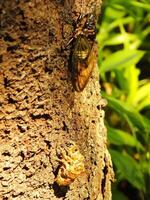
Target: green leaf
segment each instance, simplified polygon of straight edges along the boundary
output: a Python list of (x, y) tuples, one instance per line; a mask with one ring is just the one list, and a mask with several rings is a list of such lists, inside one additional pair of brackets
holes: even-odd
[(111, 36), (104, 42), (106, 47), (106, 45), (116, 45), (123, 44), (125, 39), (126, 39), (125, 35), (121, 34), (116, 34)]
[[(148, 98), (149, 99), (150, 99), (150, 82), (147, 82), (139, 88), (133, 100), (133, 104), (138, 106), (139, 101), (141, 104), (142, 101), (146, 101), (144, 100)], [(142, 103), (142, 107), (146, 107), (144, 106), (150, 105), (150, 101), (149, 101), (149, 105), (147, 102), (147, 100), (145, 105), (143, 104)]]
[(131, 0), (133, 1), (129, 0), (125, 0), (127, 1), (121, 0), (114, 0), (116, 1), (112, 1), (114, 5), (115, 2), (117, 6), (117, 2), (121, 7), (121, 5), (125, 8), (129, 10), (134, 8), (135, 10), (139, 9), (143, 9), (149, 11), (150, 11), (150, 9), (149, 0), (146, 5), (145, 1), (144, 3), (140, 2), (139, 2), (136, 0)]
[(118, 4), (113, 4), (113, 7), (110, 7), (108, 6), (105, 14), (108, 18), (113, 19), (114, 19), (114, 20), (124, 16), (125, 14), (125, 8), (122, 6)]
[(100, 68), (100, 73), (102, 73), (107, 72), (112, 70), (121, 69), (129, 66), (134, 65), (139, 61), (144, 54), (144, 52), (143, 51), (135, 50), (123, 49), (125, 50), (121, 50), (112, 54), (108, 56), (106, 60), (104, 60)]
[(138, 8), (144, 9), (148, 11), (150, 11), (150, 6), (147, 2), (147, 4), (136, 1), (132, 1), (130, 3), (132, 6), (136, 6)]
[(146, 174), (150, 176), (150, 158), (147, 160), (142, 160), (142, 162), (140, 164), (141, 170)]
[(150, 95), (148, 96), (139, 103), (137, 107), (138, 111), (139, 111), (147, 107), (148, 108), (149, 107), (150, 109)]
[[(103, 42), (103, 46), (118, 45), (123, 44), (127, 41), (130, 42), (135, 42), (139, 40), (140, 39), (136, 36), (138, 35), (126, 33), (125, 34), (121, 33), (115, 34), (117, 33), (112, 33), (114, 34), (109, 35), (111, 36), (107, 35), (107, 39), (104, 40)], [(106, 34), (105, 37), (106, 38)]]
[(144, 191), (145, 189), (144, 177), (140, 169), (140, 167), (138, 163), (130, 156), (128, 154), (124, 154), (111, 149), (110, 151), (111, 157), (112, 155), (112, 160), (114, 164), (116, 167), (118, 175), (120, 180), (126, 179), (131, 184), (135, 187), (139, 189)]
[(126, 92), (127, 94), (128, 90), (129, 86), (128, 87), (128, 82), (122, 70), (116, 70), (115, 73), (115, 77), (120, 89), (125, 93)]
[(137, 66), (133, 65), (131, 67), (130, 65), (127, 69), (126, 67), (125, 73), (126, 81), (127, 79), (126, 83), (128, 87), (127, 103), (128, 102), (130, 104), (132, 104), (134, 98), (137, 92), (139, 84), (139, 78), (140, 70), (135, 67)]
[(134, 147), (137, 147), (139, 149), (144, 150), (144, 148), (141, 144), (135, 137), (124, 131), (118, 129), (110, 128), (112, 127), (107, 127), (108, 133), (108, 138), (111, 143), (117, 145), (126, 145)]
[(137, 129), (139, 129), (142, 136), (144, 137), (144, 133), (149, 133), (150, 127), (149, 119), (145, 118), (131, 106), (124, 102), (116, 99), (108, 95), (105, 94), (107, 93), (102, 92), (102, 96), (105, 97), (108, 101), (108, 106), (114, 110), (119, 113), (119, 115), (125, 119), (129, 124), (131, 129), (136, 133)]

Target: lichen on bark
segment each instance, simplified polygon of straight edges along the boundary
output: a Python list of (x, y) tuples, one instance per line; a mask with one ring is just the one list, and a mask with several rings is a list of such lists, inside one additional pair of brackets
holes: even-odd
[[(60, 199), (76, 200), (89, 199), (103, 199), (107, 200), (111, 199), (111, 182), (113, 174), (112, 170), (111, 161), (107, 148), (106, 129), (104, 125), (104, 115), (103, 106), (104, 102), (101, 97), (100, 93), (98, 69), (95, 67), (87, 85), (83, 92), (76, 92), (73, 87), (71, 81), (69, 57), (70, 53), (70, 49), (64, 49), (73, 32), (73, 19), (78, 12), (90, 12), (94, 1), (98, 11), (101, 6), (101, 1), (88, 0), (90, 2), (78, 1), (32, 0), (18, 1), (1, 0), (0, 5), (1, 16), (0, 39), (0, 184), (0, 199), (7, 199)], [(69, 140), (74, 141), (78, 146), (85, 159), (85, 172), (67, 187), (60, 187), (55, 184), (55, 178), (57, 174), (60, 163), (58, 162), (56, 150), (58, 146)]]

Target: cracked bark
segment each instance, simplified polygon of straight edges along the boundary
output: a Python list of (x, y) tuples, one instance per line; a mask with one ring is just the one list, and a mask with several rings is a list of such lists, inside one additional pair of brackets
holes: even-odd
[[(73, 33), (72, 18), (75, 18), (76, 13), (87, 13), (92, 11), (94, 2), (97, 14), (101, 5), (100, 0), (79, 1), (79, 0), (72, 1), (26, 0), (15, 1), (1, 0), (0, 5), (1, 18), (0, 37), (0, 198), (4, 200), (9, 199), (60, 199), (77, 200), (88, 199), (92, 200), (99, 199), (111, 200), (111, 182), (113, 175), (111, 160), (107, 148), (106, 129), (104, 125), (104, 112), (102, 109), (104, 101), (101, 98), (98, 77), (98, 68), (94, 69), (89, 82), (83, 92), (75, 92), (71, 82), (71, 76), (69, 70), (69, 61), (70, 49), (66, 50), (62, 50)], [(57, 171), (60, 164), (57, 160), (56, 150), (58, 145), (69, 140), (74, 141), (79, 147), (80, 151), (85, 159), (85, 163), (86, 171), (67, 187), (59, 187), (54, 182)]]

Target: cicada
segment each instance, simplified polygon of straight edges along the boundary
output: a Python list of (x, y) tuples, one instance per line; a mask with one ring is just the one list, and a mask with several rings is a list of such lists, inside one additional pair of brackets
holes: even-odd
[(80, 15), (77, 21), (77, 23), (74, 35), (71, 41), (73, 41), (73, 48), (71, 57), (72, 75), (72, 77), (73, 85), (76, 91), (82, 91), (85, 87), (91, 74), (95, 64), (94, 57), (93, 49), (96, 32), (95, 23), (95, 19), (94, 15), (90, 13), (84, 16)]

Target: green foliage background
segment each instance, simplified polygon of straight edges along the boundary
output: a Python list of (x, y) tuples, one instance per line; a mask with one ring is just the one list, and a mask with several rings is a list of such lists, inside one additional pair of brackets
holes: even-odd
[(98, 25), (97, 41), (99, 45), (99, 66), (100, 78), (102, 89), (102, 96), (108, 100), (108, 107), (106, 111), (106, 123), (108, 130), (109, 147), (116, 175), (116, 180), (113, 186), (113, 199), (116, 200), (128, 200), (126, 199), (146, 200), (150, 199), (150, 117), (150, 37), (150, 0), (105, 0), (103, 3), (102, 15)]

